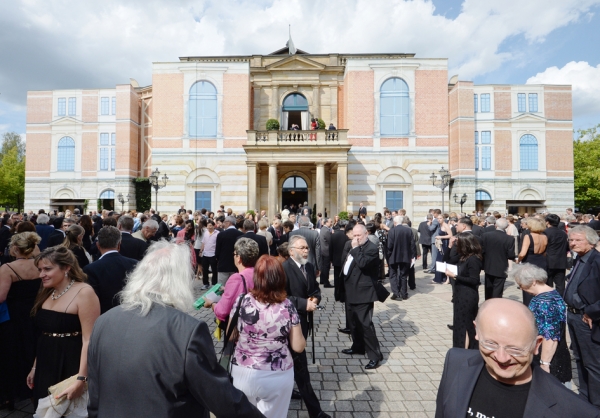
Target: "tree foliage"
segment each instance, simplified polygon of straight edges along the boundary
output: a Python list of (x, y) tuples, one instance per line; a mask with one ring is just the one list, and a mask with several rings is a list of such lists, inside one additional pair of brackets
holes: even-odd
[(8, 132), (3, 134), (2, 139), (2, 144), (0, 150), (0, 204), (8, 208), (12, 208), (21, 211), (24, 201), (25, 179), (25, 145), (20, 136), (13, 132)]
[(139, 178), (134, 178), (132, 181), (135, 187), (136, 205), (136, 209), (139, 213), (150, 209), (152, 202), (152, 189), (149, 182), (147, 177), (141, 177)]
[(600, 124), (589, 129), (582, 130), (578, 130), (578, 139), (574, 141), (574, 180), (575, 204), (579, 211), (584, 212), (600, 206)]

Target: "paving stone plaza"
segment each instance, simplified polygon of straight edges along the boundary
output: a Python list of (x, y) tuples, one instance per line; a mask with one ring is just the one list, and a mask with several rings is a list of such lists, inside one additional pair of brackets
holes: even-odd
[[(417, 266), (417, 290), (409, 292), (409, 300), (399, 302), (388, 299), (384, 304), (375, 303), (374, 321), (385, 360), (377, 370), (366, 371), (363, 367), (369, 360), (364, 356), (348, 356), (339, 352), (344, 348), (349, 348), (351, 344), (350, 336), (337, 332), (344, 319), (342, 304), (334, 302), (333, 289), (322, 289), (324, 310), (315, 314), (316, 337), (315, 344), (316, 359), (314, 366), (308, 354), (312, 383), (324, 411), (336, 418), (347, 417), (365, 418), (410, 417), (434, 417), (437, 389), (443, 368), (445, 353), (451, 347), (452, 333), (447, 327), (452, 321), (451, 286), (431, 284), (433, 275), (423, 273)], [(31, 418), (33, 408), (29, 402), (22, 402), (14, 412), (0, 411), (0, 418)], [(300, 401), (291, 400), (288, 418), (308, 418), (308, 413)], [(504, 297), (521, 301), (521, 292), (514, 283), (507, 281)], [(189, 312), (194, 316), (206, 321), (214, 331), (214, 316), (210, 309)], [(200, 294), (201, 282), (197, 282), (196, 293)], [(220, 349), (223, 343), (214, 341), (216, 349)], [(480, 301), (483, 301), (483, 286), (480, 286)], [(311, 344), (310, 339), (307, 343), (307, 349), (310, 354)], [(576, 369), (573, 377), (576, 383)]]

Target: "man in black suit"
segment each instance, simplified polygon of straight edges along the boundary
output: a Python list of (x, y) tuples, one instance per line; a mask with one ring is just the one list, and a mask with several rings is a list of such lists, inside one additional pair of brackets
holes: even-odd
[(361, 215), (365, 215), (366, 218), (367, 212), (367, 208), (363, 206), (363, 202), (360, 202), (359, 207), (358, 214), (358, 218), (362, 217), (361, 216)]
[(499, 416), (537, 418), (550, 417), (572, 418), (587, 417), (600, 417), (600, 412), (564, 386), (554, 377), (539, 367), (533, 360), (544, 338), (539, 336), (534, 316), (529, 309), (519, 302), (507, 299), (495, 299), (487, 301), (480, 307), (476, 322), (476, 338), (479, 342), (479, 351), (454, 348), (448, 351), (438, 391), (435, 418), (475, 417), (488, 417)]
[(236, 218), (232, 216), (227, 216), (223, 223), (224, 230), (217, 235), (215, 253), (217, 260), (218, 282), (224, 285), (229, 277), (237, 272), (237, 269), (234, 263), (233, 256), (235, 241), (244, 234), (235, 228)]
[(272, 225), (268, 227), (267, 231), (271, 233), (272, 237), (272, 244), (270, 247), (270, 255), (277, 255), (277, 247), (282, 244), (281, 239), (283, 231), (280, 219), (275, 218), (272, 223)]
[[(243, 220), (243, 235), (238, 236), (236, 240), (242, 238), (242, 237), (251, 239), (258, 244), (259, 252), (259, 257), (263, 255), (269, 255), (269, 249), (267, 241), (265, 237), (257, 234), (254, 232), (255, 228), (255, 222), (249, 219)], [(218, 241), (218, 235), (217, 238)]]
[(569, 276), (564, 295), (564, 300), (567, 305), (567, 322), (571, 339), (571, 346), (577, 367), (579, 379), (579, 395), (600, 409), (600, 254), (595, 248), (598, 241), (598, 236), (596, 232), (587, 226), (577, 226), (570, 229), (568, 236), (570, 249), (577, 254), (577, 258)]
[[(372, 321), (374, 302), (378, 300), (374, 285), (378, 279), (379, 267), (379, 247), (368, 239), (368, 233), (366, 227), (358, 223), (353, 229), (353, 238), (351, 242), (352, 247), (344, 263), (343, 272), (347, 303), (346, 304), (351, 320), (351, 332), (353, 343), (351, 348), (342, 350), (343, 354), (362, 354), (366, 353), (370, 361), (364, 369), (373, 369), (378, 367), (380, 362), (383, 358), (379, 345), (374, 325)], [(411, 230), (405, 229), (412, 239)]]
[(496, 298), (501, 298), (503, 294), (504, 286), (507, 275), (506, 274), (509, 265), (508, 260), (515, 260), (514, 237), (507, 235), (505, 231), (508, 225), (508, 221), (502, 217), (496, 221), (494, 217), (496, 231), (484, 233), (482, 238), (483, 246), (485, 281), (485, 299)]
[(472, 231), (475, 236), (482, 237), (485, 229), (478, 224), (479, 220), (476, 216), (470, 218), (472, 222), (471, 222), (473, 226), (472, 227)]
[[(418, 228), (419, 238), (419, 243), (422, 247), (422, 264), (423, 270), (427, 270), (427, 254), (431, 252), (432, 245), (431, 240), (431, 232), (429, 229), (429, 224), (433, 219), (433, 214), (427, 214), (427, 220), (420, 223)], [(435, 264), (435, 260), (432, 260), (432, 263)]]
[(589, 227), (595, 230), (600, 230), (600, 220), (596, 219), (595, 219), (593, 215), (591, 215), (592, 217), (588, 224)]
[(319, 276), (320, 264), (319, 266), (321, 249), (319, 237), (319, 233), (310, 228), (310, 218), (303, 216), (299, 220), (299, 228), (289, 233), (290, 238), (293, 236), (300, 236), (304, 237), (308, 244), (309, 248), (309, 252), (308, 259), (310, 264), (316, 269), (315, 272)]
[(332, 224), (332, 219), (323, 217), (322, 221), (322, 225), (319, 236), (320, 248), (320, 263), (319, 261), (320, 269), (320, 284), (327, 288), (333, 288), (334, 286), (330, 284), (329, 277), (332, 254), (331, 240), (332, 236), (331, 228)]
[(405, 218), (397, 215), (394, 219), (394, 227), (388, 232), (387, 249), (388, 260), (390, 268), (390, 274), (389, 276), (392, 293), (391, 300), (397, 300), (399, 299), (404, 300), (408, 299), (408, 291), (407, 284), (409, 269), (417, 257), (416, 246), (412, 232), (410, 228), (402, 226)]
[(2, 263), (6, 263), (10, 261), (10, 257), (5, 258), (4, 255), (5, 251), (8, 246), (12, 236), (11, 232), (12, 220), (8, 216), (2, 218), (2, 225), (0, 228), (0, 255)]
[(72, 219), (68, 218), (56, 218), (53, 223), (55, 230), (48, 238), (48, 244), (46, 248), (56, 246), (62, 244), (65, 238), (65, 231), (74, 223)]
[(486, 218), (486, 226), (483, 230), (483, 233), (494, 232), (496, 229), (495, 224), (497, 220), (496, 219), (494, 216), (490, 216)]
[(83, 271), (87, 274), (88, 282), (93, 288), (99, 298), (101, 310), (101, 315), (120, 303), (119, 298), (115, 296), (124, 288), (127, 274), (133, 270), (137, 264), (137, 260), (123, 256), (119, 252), (119, 248), (122, 238), (121, 233), (117, 228), (110, 226), (105, 226), (99, 230), (98, 237), (97, 246), (101, 256), (98, 260), (84, 267)]
[(132, 237), (131, 233), (134, 223), (133, 217), (126, 215), (124, 215), (119, 218), (117, 227), (121, 232), (122, 237), (119, 252), (122, 256), (139, 261), (143, 258), (148, 247), (148, 243), (136, 238)]
[[(299, 315), (303, 336), (307, 339), (310, 328), (313, 324), (313, 314), (322, 298), (313, 268), (308, 260), (309, 247), (304, 237), (297, 235), (290, 237), (288, 244), (289, 258), (282, 264), (286, 275), (286, 291), (289, 299), (294, 305)], [(306, 405), (310, 417), (324, 418), (329, 416), (322, 411), (319, 401), (311, 386), (306, 350), (301, 353), (292, 352), (294, 363), (294, 378), (300, 394)]]
[(547, 228), (544, 232), (548, 239), (546, 250), (546, 254), (548, 278), (547, 283), (550, 286), (555, 286), (558, 293), (562, 296), (564, 295), (566, 270), (567, 266), (567, 255), (569, 250), (568, 237), (565, 231), (558, 228), (560, 221), (560, 217), (555, 214), (548, 214), (545, 219)]

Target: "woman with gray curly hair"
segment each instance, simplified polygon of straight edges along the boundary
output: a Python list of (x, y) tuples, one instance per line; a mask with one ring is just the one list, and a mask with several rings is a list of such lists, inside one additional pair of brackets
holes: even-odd
[[(239, 238), (234, 245), (234, 263), (239, 272), (229, 277), (226, 283), (222, 297), (213, 307), (216, 317), (221, 321), (225, 321), (224, 326), (237, 297), (242, 293), (246, 293), (254, 287), (253, 277), (254, 273), (254, 267), (259, 257), (259, 250), (258, 245), (255, 241), (248, 238)], [(210, 302), (205, 301), (205, 307), (213, 306)]]
[(516, 265), (508, 272), (508, 280), (514, 280), (523, 291), (533, 296), (529, 304), (529, 308), (534, 314), (539, 333), (544, 339), (542, 343), (540, 353), (534, 357), (534, 361), (539, 361), (541, 368), (558, 378), (562, 383), (569, 382), (572, 378), (570, 353), (566, 341), (566, 327), (567, 307), (563, 299), (555, 289), (547, 285), (547, 272), (538, 266), (528, 263)]

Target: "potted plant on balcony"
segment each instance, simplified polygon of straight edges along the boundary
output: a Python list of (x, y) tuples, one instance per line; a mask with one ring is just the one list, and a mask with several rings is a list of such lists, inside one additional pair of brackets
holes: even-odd
[(316, 129), (323, 130), (321, 129), (326, 129), (326, 125), (324, 121), (320, 118), (318, 118), (318, 128)]
[(276, 119), (269, 119), (266, 123), (266, 129), (269, 130), (279, 130), (280, 126), (279, 121)]

